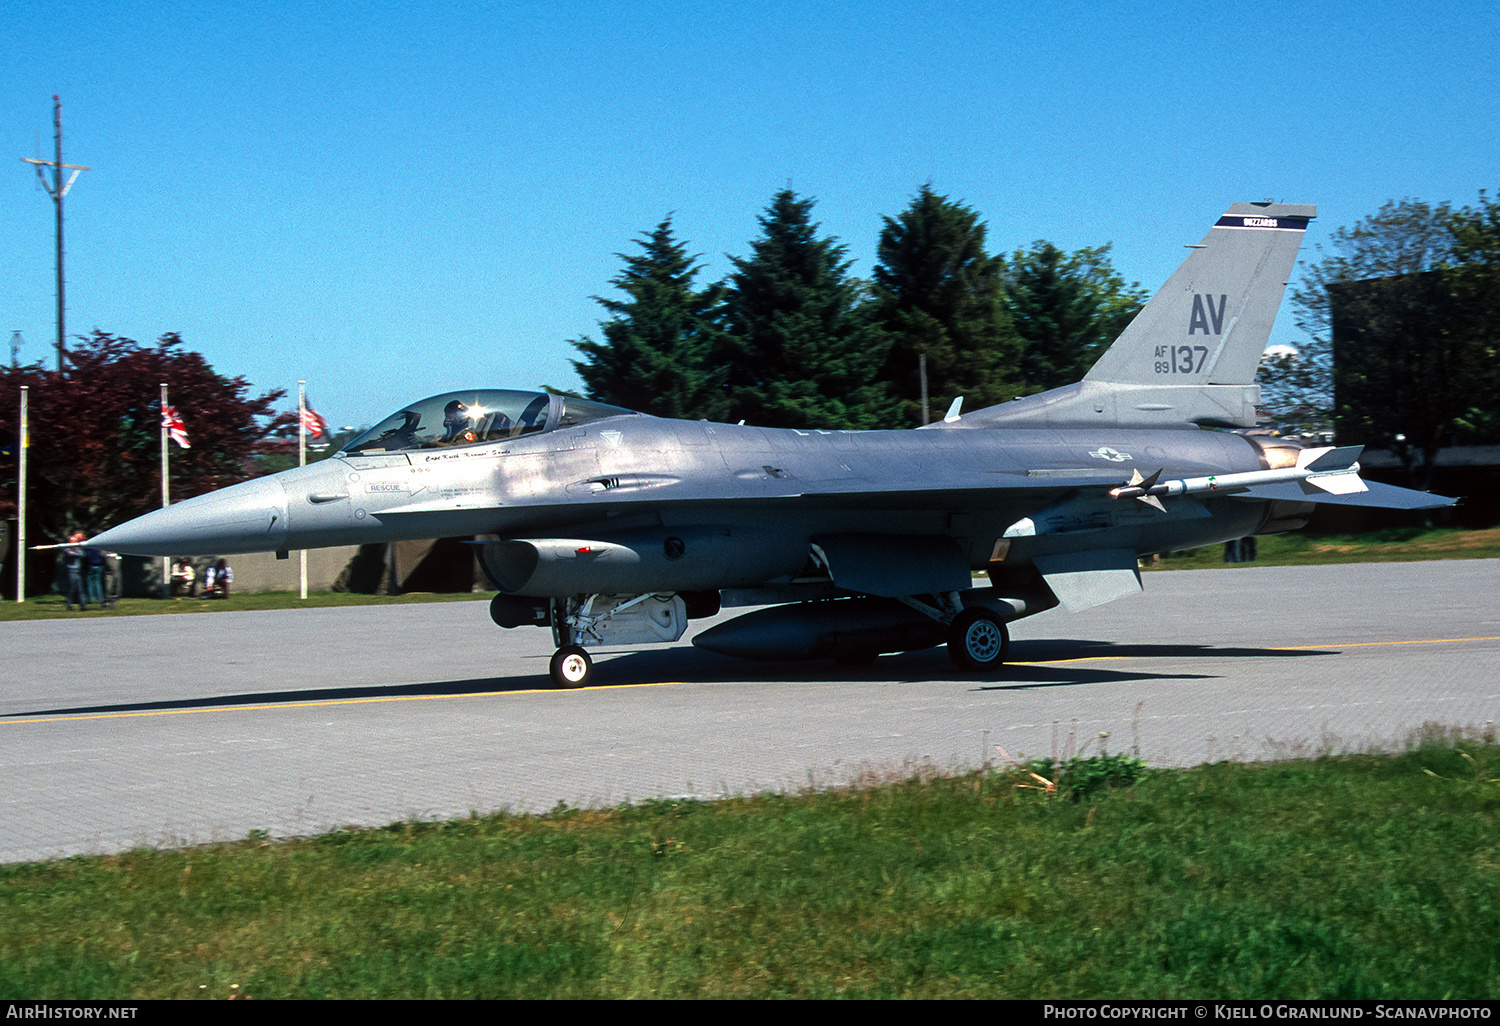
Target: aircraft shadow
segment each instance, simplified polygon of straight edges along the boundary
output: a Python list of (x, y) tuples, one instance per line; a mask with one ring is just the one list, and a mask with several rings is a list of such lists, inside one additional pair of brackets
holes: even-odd
[[(823, 684), (874, 681), (914, 682), (951, 679), (970, 684), (974, 690), (1015, 690), (1152, 680), (1216, 680), (1220, 673), (1157, 673), (1146, 667), (1128, 668), (1091, 667), (1078, 664), (1091, 659), (1292, 658), (1334, 655), (1337, 650), (1248, 648), (1229, 648), (1192, 644), (1121, 644), (1072, 638), (1014, 642), (1008, 663), (989, 673), (966, 675), (954, 668), (943, 648), (887, 655), (866, 666), (852, 666), (831, 661), (763, 662), (733, 658), (690, 647), (637, 651), (616, 655), (603, 652), (596, 663), (593, 686), (629, 687), (678, 682), (707, 683), (754, 682)], [(305, 703), (550, 690), (554, 688), (547, 674), (528, 674), (407, 684), (294, 689), (25, 711), (3, 715), (0, 719), (24, 719), (46, 716), (152, 712)]]
[(497, 693), (552, 689), (550, 678), (544, 673), (502, 678), (482, 678), (401, 685), (376, 685), (330, 688), (309, 688), (195, 697), (167, 700), (35, 710), (6, 714), (1, 719), (23, 719), (47, 716), (142, 712), (323, 702), (353, 701), (384, 698), (425, 697), (481, 693)]
[(775, 663), (738, 659), (689, 648), (632, 652), (596, 662), (594, 684), (619, 686), (677, 681), (707, 683), (758, 681), (797, 683), (819, 683), (899, 680), (909, 682), (941, 680), (973, 681), (977, 690), (992, 690), (1162, 679), (1213, 679), (1220, 674), (1154, 672), (1148, 667), (1116, 668), (1087, 667), (1065, 661), (1094, 659), (1289, 658), (1337, 654), (1335, 650), (1298, 650), (1182, 644), (1122, 644), (1089, 640), (1051, 639), (1012, 643), (1008, 663), (986, 674), (968, 674), (954, 668), (943, 647), (884, 656), (867, 666), (851, 666), (829, 660)]

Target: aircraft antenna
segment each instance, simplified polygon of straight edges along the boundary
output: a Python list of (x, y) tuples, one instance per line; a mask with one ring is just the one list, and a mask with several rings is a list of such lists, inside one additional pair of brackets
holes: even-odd
[[(57, 349), (57, 370), (62, 373), (65, 353), (65, 285), (64, 266), (63, 199), (81, 172), (89, 167), (64, 164), (62, 158), (61, 102), (58, 96), (54, 95), (55, 158), (52, 162), (33, 158), (20, 158), (25, 162), (33, 164), (42, 185), (51, 196), (55, 205), (56, 241)], [(43, 167), (53, 168), (53, 180), (48, 182)], [(73, 173), (64, 184), (62, 176), (64, 169), (70, 169)]]

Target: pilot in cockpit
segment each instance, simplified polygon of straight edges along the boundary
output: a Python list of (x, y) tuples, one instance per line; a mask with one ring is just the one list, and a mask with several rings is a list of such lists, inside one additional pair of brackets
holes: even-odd
[(460, 447), (489, 443), (574, 425), (590, 420), (627, 414), (631, 411), (572, 397), (497, 389), (451, 392), (431, 397), (398, 410), (351, 441), (343, 451), (347, 456), (405, 452), (443, 447)]
[(469, 414), (469, 406), (456, 399), (447, 403), (444, 409), (444, 432), (438, 444), (447, 445), (459, 444), (475, 441), (475, 435), (472, 429), (472, 419)]
[[(498, 436), (503, 437), (509, 434), (512, 423), (509, 417), (499, 411), (472, 407), (455, 398), (444, 406), (444, 434), (435, 444), (444, 446), (466, 444)], [(490, 420), (487, 425), (482, 422), (487, 416)]]

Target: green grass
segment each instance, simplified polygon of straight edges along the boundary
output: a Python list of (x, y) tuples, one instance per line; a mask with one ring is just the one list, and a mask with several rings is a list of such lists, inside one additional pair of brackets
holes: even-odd
[(1026, 770), (920, 777), (870, 787), (712, 802), (660, 801), (605, 811), (556, 810), (545, 817), (491, 816), (267, 843), (259, 832), (241, 844), (183, 851), (151, 851), (0, 868), (0, 998), (381, 997), (939, 997), (1500, 998), (1500, 823), (1500, 746), (1439, 731), (1405, 753), (1129, 773), (1133, 783), (1047, 797)]
[(479, 600), (489, 600), (491, 593), (453, 593), (449, 594), (415, 593), (397, 596), (380, 596), (327, 591), (310, 591), (307, 600), (300, 599), (296, 592), (269, 591), (235, 593), (223, 601), (186, 598), (180, 600), (140, 599), (121, 599), (113, 610), (90, 605), (87, 611), (66, 611), (63, 595), (52, 595), (29, 598), (22, 604), (12, 600), (0, 602), (0, 622), (18, 620), (93, 618), (161, 614), (181, 614), (360, 605), (380, 605)]
[(1163, 554), (1159, 563), (1146, 569), (1182, 569), (1241, 568), (1251, 566), (1282, 566), (1472, 558), (1500, 558), (1500, 528), (1480, 530), (1405, 528), (1395, 528), (1360, 534), (1312, 535), (1295, 533), (1257, 538), (1258, 554), (1255, 563), (1224, 564), (1222, 545), (1206, 546), (1193, 550)]

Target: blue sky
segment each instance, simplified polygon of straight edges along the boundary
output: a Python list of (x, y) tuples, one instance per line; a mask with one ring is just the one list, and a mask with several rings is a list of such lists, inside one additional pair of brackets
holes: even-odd
[[(0, 178), (0, 332), (22, 331), (24, 361), (49, 360), (54, 331), (53, 206), (22, 157), (52, 158), (52, 94), (63, 98), (64, 161), (89, 166), (66, 199), (69, 334), (97, 328), (146, 341), (175, 330), (223, 374), (248, 378), (258, 392), (308, 381), (311, 400), (334, 424), (369, 424), (411, 399), (461, 386), (577, 387), (568, 339), (594, 335), (621, 253), (668, 214), (712, 280), (729, 273), (728, 255), (745, 255), (771, 195), (787, 185), (817, 201), (815, 216), (867, 277), (883, 217), (900, 213), (923, 183), (978, 210), (988, 224), (991, 250), (1008, 252), (1043, 237), (1068, 250), (1112, 242), (1118, 270), (1154, 291), (1230, 202), (1269, 198), (1320, 205), (1303, 257), (1332, 232), (1403, 196), (1465, 204), (1500, 186), (1500, 4), (1466, 0), (1430, 5), (1372, 2), (1138, 3), (650, 2), (84, 2), (9, 0), (0, 10), (0, 135), (12, 169)], [(1272, 341), (1298, 342), (1287, 306)]]

